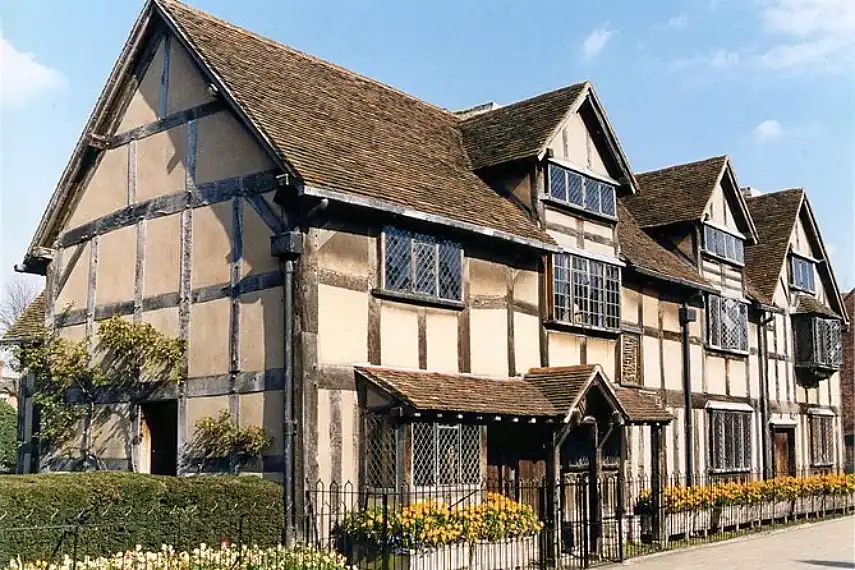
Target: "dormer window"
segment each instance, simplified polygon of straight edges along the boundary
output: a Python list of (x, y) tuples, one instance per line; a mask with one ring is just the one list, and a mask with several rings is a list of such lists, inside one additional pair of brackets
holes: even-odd
[(790, 259), (790, 283), (792, 288), (811, 293), (815, 292), (814, 262), (806, 258), (796, 255), (792, 255)]
[(549, 163), (549, 196), (554, 200), (574, 207), (583, 209), (594, 214), (605, 216), (612, 218), (616, 217), (615, 192), (615, 186), (608, 183), (555, 164)]
[(733, 234), (713, 226), (708, 223), (704, 223), (704, 251), (717, 257), (739, 264), (744, 264), (744, 246), (742, 237)]
[(388, 291), (408, 294), (428, 299), (451, 301), (461, 301), (462, 291), (462, 251), (459, 244), (430, 236), (390, 227), (386, 227), (383, 232), (384, 242), (383, 287)]

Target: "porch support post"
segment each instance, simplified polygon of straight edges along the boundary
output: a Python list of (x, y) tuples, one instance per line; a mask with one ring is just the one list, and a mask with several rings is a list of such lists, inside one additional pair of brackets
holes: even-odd
[(617, 436), (619, 439), (619, 467), (617, 477), (617, 503), (615, 512), (617, 523), (619, 554), (619, 559), (622, 563), (625, 559), (624, 544), (624, 527), (625, 499), (626, 454), (627, 456), (626, 437), (626, 427), (623, 418), (620, 414), (616, 414), (616, 420), (618, 425), (617, 432)]
[(651, 429), (651, 473), (652, 537), (655, 544), (663, 541), (664, 533), (662, 510), (662, 500), (664, 489), (665, 431), (663, 424), (652, 424)]
[(547, 552), (546, 557), (547, 567), (559, 568), (560, 564), (561, 548), (561, 511), (560, 507), (562, 499), (561, 494), (561, 475), (560, 452), (562, 444), (574, 426), (571, 422), (562, 425), (552, 433), (552, 440), (546, 462), (546, 482), (548, 489), (546, 496), (547, 522), (548, 526), (547, 539)]
[(588, 482), (590, 534), (589, 539), (589, 552), (595, 555), (599, 552), (599, 539), (601, 535), (602, 508), (601, 499), (599, 495), (599, 479), (601, 471), (601, 451), (599, 439), (599, 427), (595, 418), (589, 416), (582, 422), (588, 425), (590, 442), (590, 451), (588, 463)]

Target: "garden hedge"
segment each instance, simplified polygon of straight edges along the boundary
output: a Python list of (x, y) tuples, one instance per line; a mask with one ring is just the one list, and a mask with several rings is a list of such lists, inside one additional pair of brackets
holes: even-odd
[(5, 401), (0, 401), (0, 473), (9, 472), (14, 472), (15, 468), (17, 451), (17, 410)]
[(202, 543), (213, 544), (242, 542), (264, 546), (278, 543), (282, 530), (282, 488), (278, 484), (252, 477), (209, 476), (169, 477), (104, 471), (100, 472), (19, 476), (0, 476), (0, 567), (4, 566), (10, 557), (19, 555), (25, 560), (61, 558), (63, 554), (82, 556), (107, 554), (136, 547), (159, 549), (162, 544), (172, 544), (178, 549), (190, 549)]

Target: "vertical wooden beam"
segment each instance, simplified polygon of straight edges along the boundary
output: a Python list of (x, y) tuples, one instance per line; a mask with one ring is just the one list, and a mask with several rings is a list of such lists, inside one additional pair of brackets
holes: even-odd
[(724, 359), (725, 363), (725, 391), (727, 396), (731, 395), (731, 380), (730, 376), (731, 372), (731, 359), (725, 355)]
[(161, 119), (167, 116), (168, 112), (168, 95), (171, 52), (170, 48), (171, 40), (170, 34), (164, 34), (164, 56), (162, 72), (160, 82), (158, 109), (158, 118)]
[(506, 299), (507, 339), (508, 373), (511, 377), (516, 375), (515, 350), (515, 338), (514, 326), (515, 328), (514, 317), (515, 313), (514, 308), (514, 281), (515, 271), (512, 267), (507, 267), (506, 272)]
[[(94, 352), (96, 346), (94, 341), (95, 321), (96, 292), (100, 236), (95, 235), (90, 242), (90, 259), (87, 301), (87, 308), (85, 330), (86, 341), (90, 355)], [(89, 469), (89, 457), (92, 440), (92, 424), (94, 409), (93, 404), (87, 402), (87, 411), (83, 423), (83, 434), (81, 445), (81, 455), (84, 461), (84, 468)]]
[(544, 256), (540, 262), (541, 266), (538, 275), (538, 280), (539, 284), (538, 291), (539, 313), (538, 325), (539, 333), (540, 364), (543, 368), (549, 366), (549, 333), (545, 326), (544, 321), (549, 316), (551, 281), (551, 267), (548, 256)]
[(664, 427), (660, 424), (656, 424), (651, 427), (651, 479), (652, 531), (654, 543), (660, 543), (666, 540), (665, 531), (665, 520), (663, 516), (663, 496), (666, 485), (664, 464), (666, 455), (665, 450), (665, 434)]
[(229, 397), (229, 410), (232, 421), (235, 425), (239, 425), (239, 397), (235, 390), (235, 379), (240, 370), (240, 299), (237, 293), (237, 287), (242, 276), (243, 266), (243, 211), (244, 201), (242, 197), (237, 197), (232, 200), (232, 247), (230, 269), (230, 320), (229, 343), (230, 376)]
[(588, 340), (587, 336), (579, 335), (576, 338), (578, 339), (580, 348), (580, 364), (584, 365), (588, 364), (587, 347), (587, 340)]
[(427, 313), (425, 308), (419, 308), (417, 315), (417, 341), (418, 363), (419, 368), (423, 370), (427, 369)]
[(134, 295), (133, 322), (138, 323), (142, 322), (144, 289), (145, 256), (146, 250), (147, 228), (147, 220), (141, 220), (137, 222), (136, 229), (135, 273), (134, 278)]
[(342, 394), (341, 390), (331, 390), (329, 399), (330, 407), (329, 411), (330, 417), (330, 423), (328, 427), (329, 434), (331, 461), (331, 483), (343, 484), (342, 474), (343, 470), (342, 452), (343, 448), (342, 426)]
[(470, 320), (471, 316), (470, 281), (470, 265), (468, 256), (464, 252), (462, 271), (463, 287), (463, 299), (464, 307), (460, 312), (458, 318), (458, 366), (460, 372), (471, 372), (471, 340), (470, 335), (471, 329)]
[(658, 353), (660, 373), (660, 387), (664, 394), (666, 388), (666, 374), (664, 350), (664, 311), (662, 302), (657, 293), (658, 344)]
[(127, 193), (127, 203), (129, 206), (136, 203), (136, 151), (137, 141), (133, 140), (128, 143), (128, 170)]
[[(55, 255), (48, 267), (46, 279), (45, 320), (44, 324), (47, 331), (52, 331), (55, 323), (55, 304), (57, 295), (60, 289), (64, 284), (62, 281), (62, 274), (66, 272), (62, 266), (63, 258), (63, 249), (57, 246), (55, 248)], [(82, 244), (78, 249), (83, 248)]]
[[(367, 347), (369, 363), (375, 365), (381, 364), (381, 307), (379, 299), (373, 295), (368, 295)], [(382, 288), (382, 270), (383, 248), (382, 235), (378, 234), (373, 242), (369, 244), (368, 254), (369, 276), (369, 291)]]
[[(193, 238), (193, 210), (189, 206), (189, 197), (196, 186), (197, 121), (193, 120), (187, 123), (187, 134), (185, 168), (185, 189), (188, 199), (181, 213), (180, 224), (181, 239), (180, 250), (179, 313), (179, 337), (189, 352), (189, 333), (191, 324), (192, 260)], [(177, 433), (177, 455), (178, 459), (177, 474), (184, 474), (186, 469), (187, 423), (186, 379), (188, 372), (188, 357), (186, 353), (182, 367), (182, 379), (179, 384), (178, 392)]]
[(317, 379), (318, 355), (317, 351), (318, 335), (318, 238), (316, 229), (309, 229), (303, 236), (303, 251), (297, 262), (297, 272), (295, 276), (297, 303), (295, 319), (295, 339), (294, 402), (294, 417), (300, 426), (294, 444), (295, 500), (299, 509), (302, 499), (301, 491), (306, 483), (315, 484), (319, 479), (318, 450), (318, 388)]

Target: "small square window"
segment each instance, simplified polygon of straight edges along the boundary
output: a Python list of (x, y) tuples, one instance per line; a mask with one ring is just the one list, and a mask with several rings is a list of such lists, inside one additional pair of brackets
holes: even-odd
[(416, 294), (424, 297), (460, 301), (462, 296), (462, 251), (457, 243), (441, 240), (425, 235), (387, 227), (384, 231), (384, 287), (388, 290)]

